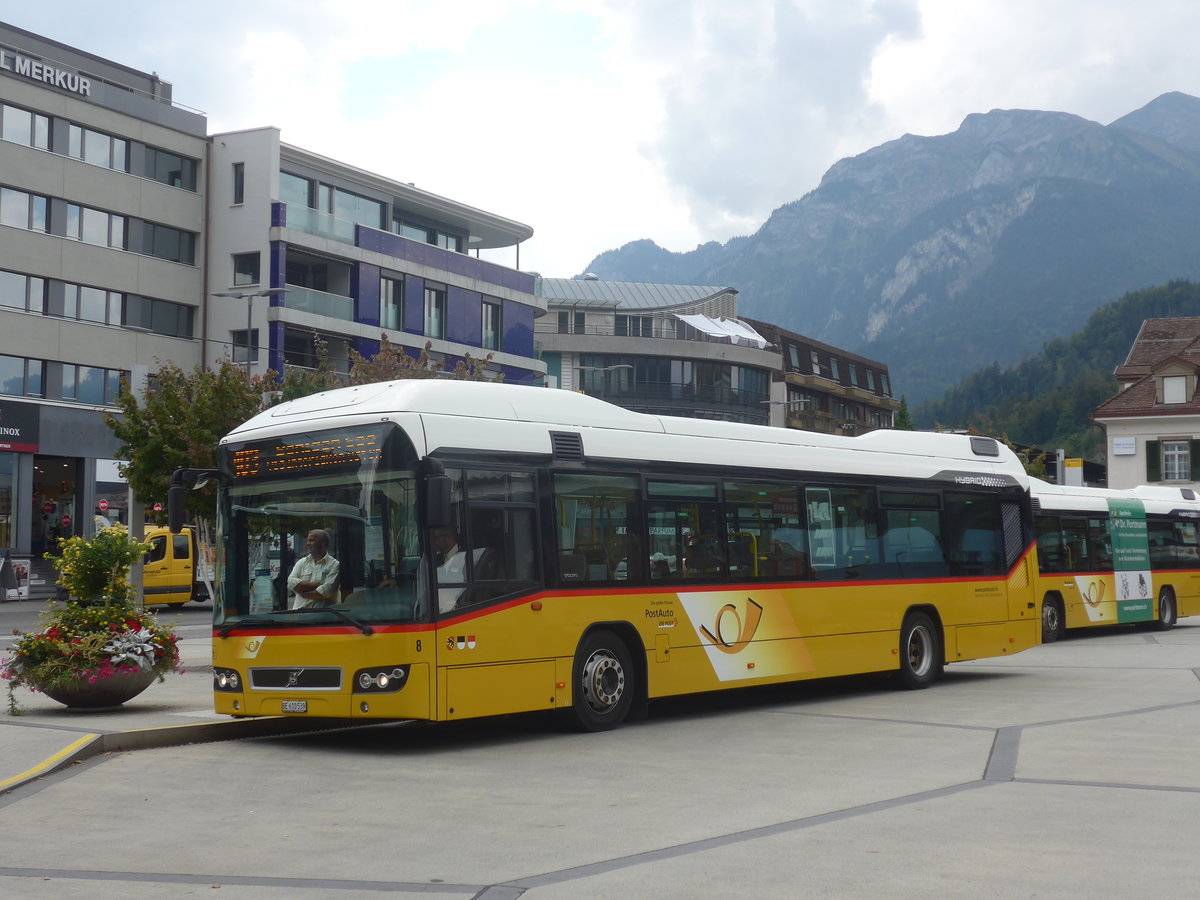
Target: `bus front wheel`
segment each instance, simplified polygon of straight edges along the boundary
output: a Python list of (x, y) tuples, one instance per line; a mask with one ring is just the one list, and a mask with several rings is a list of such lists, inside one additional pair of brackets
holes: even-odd
[(938, 631), (930, 616), (922, 612), (912, 612), (905, 618), (900, 635), (900, 682), (904, 688), (912, 690), (928, 687), (936, 680), (942, 669), (941, 644)]
[(1177, 618), (1174, 595), (1169, 587), (1163, 587), (1160, 591), (1158, 603), (1158, 614), (1157, 625), (1159, 630), (1169, 630), (1176, 624)]
[(1064, 631), (1063, 626), (1064, 621), (1061, 605), (1057, 598), (1048, 595), (1043, 599), (1042, 614), (1042, 643), (1051, 643), (1057, 641)]
[(612, 729), (620, 725), (630, 712), (634, 695), (634, 670), (629, 649), (621, 638), (609, 631), (597, 630), (588, 635), (580, 645), (575, 656), (574, 667), (572, 721), (580, 730), (593, 732)]

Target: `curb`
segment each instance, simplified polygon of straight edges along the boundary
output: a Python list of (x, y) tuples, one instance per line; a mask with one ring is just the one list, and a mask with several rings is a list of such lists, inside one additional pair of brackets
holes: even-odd
[(396, 723), (392, 720), (349, 724), (344, 719), (315, 718), (268, 717), (250, 719), (170, 726), (101, 734), (93, 733), (85, 735), (26, 771), (0, 782), (0, 794), (9, 792), (47, 775), (55, 773), (105, 753), (161, 748), (191, 744), (351, 729)]

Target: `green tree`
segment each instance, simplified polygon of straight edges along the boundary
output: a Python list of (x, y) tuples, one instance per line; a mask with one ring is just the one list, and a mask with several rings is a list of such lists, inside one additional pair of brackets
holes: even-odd
[[(188, 373), (173, 363), (164, 363), (152, 378), (142, 396), (135, 396), (126, 383), (117, 401), (118, 413), (105, 412), (105, 420), (120, 443), (115, 456), (123, 462), (119, 468), (141, 502), (165, 501), (173, 472), (180, 467), (216, 468), (218, 440), (260, 410), (264, 392), (275, 387), (275, 373), (248, 377), (244, 368), (225, 357), (212, 369), (198, 368)], [(212, 494), (197, 490), (189, 495), (188, 508), (195, 518), (210, 518), (213, 511)], [(154, 517), (161, 522), (165, 514)]]
[(902, 395), (899, 408), (895, 416), (893, 424), (893, 429), (898, 430), (915, 430), (915, 426), (911, 419), (907, 403), (906, 397)]
[(349, 385), (357, 385), (412, 378), (425, 379), (441, 376), (459, 380), (482, 381), (503, 381), (503, 374), (494, 376), (487, 372), (487, 367), (495, 357), (491, 352), (481, 358), (474, 357), (469, 353), (464, 353), (464, 358), (457, 361), (453, 369), (446, 370), (444, 360), (433, 359), (430, 355), (432, 342), (426, 343), (419, 355), (413, 356), (391, 343), (386, 334), (381, 334), (380, 348), (374, 356), (367, 358), (352, 349), (350, 355)]

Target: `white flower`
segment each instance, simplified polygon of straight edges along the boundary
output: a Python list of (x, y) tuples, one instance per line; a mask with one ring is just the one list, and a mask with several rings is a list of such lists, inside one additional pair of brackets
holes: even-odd
[(129, 632), (116, 635), (104, 647), (105, 653), (111, 653), (110, 662), (115, 665), (124, 664), (137, 666), (140, 670), (148, 670), (154, 667), (156, 648), (152, 641), (153, 635), (149, 629), (143, 628), (135, 632)]

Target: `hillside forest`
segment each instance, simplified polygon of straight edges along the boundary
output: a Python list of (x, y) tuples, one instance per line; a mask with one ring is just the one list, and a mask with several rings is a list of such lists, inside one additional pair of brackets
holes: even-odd
[(1027, 356), (1018, 364), (1003, 369), (995, 363), (964, 378), (938, 399), (918, 404), (911, 413), (916, 428), (970, 428), (1024, 445), (1051, 450), (1063, 448), (1068, 456), (1104, 462), (1104, 432), (1090, 420), (1091, 411), (1118, 391), (1113, 372), (1125, 359), (1145, 318), (1200, 316), (1200, 284), (1187, 281), (1173, 281), (1165, 285), (1132, 292), (1093, 311), (1082, 330), (1071, 336), (1051, 339), (1036, 355)]

